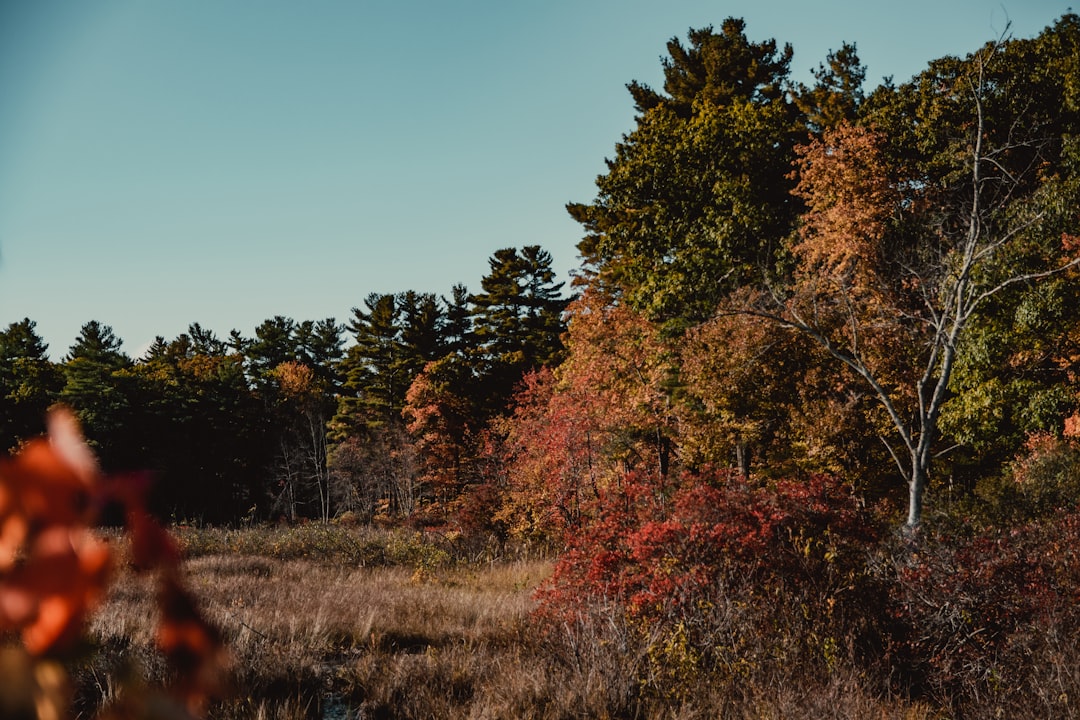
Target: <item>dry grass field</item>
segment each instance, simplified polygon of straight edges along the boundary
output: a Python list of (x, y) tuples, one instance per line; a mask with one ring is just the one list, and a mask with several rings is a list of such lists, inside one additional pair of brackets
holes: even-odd
[[(431, 573), (406, 567), (351, 568), (302, 560), (283, 560), (246, 556), (205, 556), (188, 562), (188, 581), (210, 619), (224, 631), (233, 656), (234, 694), (214, 714), (221, 717), (320, 717), (330, 705), (364, 711), (369, 716), (468, 716), (467, 708), (482, 694), (486, 703), (499, 702), (501, 666), (521, 660), (514, 641), (532, 606), (531, 590), (549, 570), (544, 562), (517, 562), (478, 569), (457, 569)], [(94, 618), (90, 633), (101, 646), (119, 651), (99, 654), (98, 667), (89, 666), (84, 675), (105, 702), (115, 690), (125, 661), (140, 664), (139, 672), (153, 676), (151, 596), (144, 579), (127, 573), (117, 584), (106, 606)]]
[[(380, 563), (363, 565), (322, 544), (327, 558), (313, 559), (294, 556), (319, 552), (317, 538), (349, 539), (354, 552), (370, 552), (375, 542), (363, 543), (355, 530), (244, 533), (244, 542), (262, 541), (263, 555), (206, 546), (206, 537), (186, 538), (195, 551), (185, 566), (187, 581), (209, 619), (223, 631), (232, 655), (233, 691), (213, 712), (214, 717), (298, 718), (362, 714), (366, 717), (467, 716), (475, 702), (502, 703), (501, 669), (522, 662), (520, 638), (533, 605), (532, 590), (551, 570), (544, 560), (513, 560), (466, 565), (454, 562), (434, 545), (426, 548), (407, 536), (383, 533)], [(162, 682), (160, 664), (153, 654), (153, 588), (150, 580), (125, 570), (118, 578), (105, 605), (93, 617), (89, 632), (98, 650), (78, 670), (82, 711), (88, 714), (113, 700), (131, 678)], [(228, 542), (222, 530), (214, 542)]]
[[(569, 626), (542, 625), (532, 618), (534, 588), (551, 572), (551, 561), (534, 557), (491, 557), (401, 533), (314, 527), (309, 529), (179, 532), (189, 556), (185, 569), (188, 584), (210, 619), (223, 631), (231, 652), (232, 678), (229, 693), (210, 709), (210, 717), (223, 719), (376, 718), (700, 718), (861, 717), (917, 719), (935, 717), (924, 706), (876, 698), (864, 691), (856, 674), (834, 671), (825, 680), (796, 668), (771, 678), (756, 678), (734, 692), (730, 683), (703, 683), (692, 692), (667, 693), (664, 686), (675, 670), (656, 666), (653, 642), (616, 617), (599, 613)], [(153, 650), (152, 581), (125, 569), (90, 624), (92, 649), (74, 670), (79, 716), (92, 717), (136, 684), (166, 682), (163, 665)]]

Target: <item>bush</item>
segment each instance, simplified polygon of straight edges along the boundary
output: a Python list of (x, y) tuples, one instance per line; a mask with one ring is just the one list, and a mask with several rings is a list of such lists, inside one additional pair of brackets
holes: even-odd
[(933, 699), (958, 716), (978, 716), (990, 706), (1015, 708), (1010, 717), (1066, 717), (1075, 712), (1067, 703), (1080, 692), (1080, 678), (1076, 670), (1077, 653), (1071, 640), (1080, 632), (1080, 555), (1080, 515), (1072, 513), (1039, 522), (965, 536), (953, 534), (930, 536), (892, 548), (888, 582), (891, 603), (893, 664), (900, 671), (907, 690)]
[[(665, 492), (643, 478), (630, 476), (596, 506), (593, 520), (566, 538), (567, 548), (548, 583), (541, 588), (539, 615), (557, 633), (597, 625), (582, 621), (604, 611), (622, 628), (634, 681), (631, 705), (685, 709), (701, 685), (732, 706), (752, 707), (778, 686), (833, 688), (837, 678), (856, 678), (859, 695), (939, 707), (949, 717), (1075, 717), (1070, 698), (1080, 697), (1080, 652), (1073, 641), (1080, 628), (1080, 513), (1061, 511), (1022, 525), (981, 531), (972, 525), (914, 535), (884, 531), (875, 514), (862, 506), (841, 481), (824, 476), (757, 487), (721, 474), (685, 476)], [(577, 638), (575, 646), (596, 645), (597, 639)]]
[(685, 475), (671, 492), (662, 493), (646, 478), (628, 475), (618, 489), (603, 496), (593, 522), (567, 538), (568, 547), (548, 584), (540, 590), (541, 616), (565, 622), (586, 612), (591, 604), (614, 604), (649, 643), (641, 679), (651, 692), (679, 698), (705, 676), (735, 686), (744, 676), (799, 661), (826, 674), (842, 660), (880, 656), (879, 629), (887, 621), (881, 588), (865, 562), (881, 536), (877, 521), (840, 480), (820, 475), (803, 482), (785, 481), (761, 488), (725, 474)]

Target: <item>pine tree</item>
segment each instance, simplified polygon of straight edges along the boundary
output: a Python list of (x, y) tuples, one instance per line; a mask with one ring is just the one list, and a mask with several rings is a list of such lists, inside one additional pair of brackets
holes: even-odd
[(721, 299), (731, 290), (775, 265), (781, 240), (793, 229), (798, 208), (790, 193), (794, 183), (789, 179), (795, 144), (805, 138), (805, 125), (784, 91), (792, 52), (789, 45), (779, 52), (774, 40), (754, 44), (746, 38), (744, 21), (730, 17), (716, 33), (711, 27), (690, 31), (688, 47), (674, 39), (667, 45), (671, 57), (664, 60), (664, 93), (635, 82), (628, 85), (639, 112), (634, 129), (617, 144), (615, 158), (608, 161), (608, 172), (597, 179), (598, 194), (591, 204), (570, 203), (566, 208), (587, 232), (578, 247), (591, 279), (601, 290), (677, 331), (710, 317)]
[(555, 283), (551, 254), (537, 246), (526, 246), (520, 253), (514, 248), (499, 249), (489, 260), (490, 272), (481, 281), (482, 292), (470, 297), (473, 307), (473, 336), (475, 343), (471, 356), (477, 379), (477, 406), (484, 417), (502, 412), (514, 389), (528, 371), (555, 364), (561, 359), (563, 350), (560, 338), (566, 327), (561, 316), (568, 302), (558, 295), (563, 283)]
[(0, 396), (3, 400), (0, 410), (0, 452), (13, 448), (21, 441), (42, 433), (47, 409), (55, 400), (64, 382), (59, 369), (47, 358), (47, 345), (36, 331), (36, 323), (27, 318), (19, 322), (11, 323), (0, 335)]
[(76, 411), (88, 438), (97, 447), (102, 463), (107, 467), (129, 466), (137, 453), (132, 431), (140, 426), (133, 410), (132, 397), (134, 393), (132, 378), (128, 371), (132, 365), (131, 359), (121, 351), (122, 341), (114, 333), (112, 328), (97, 321), (90, 321), (83, 325), (75, 342), (70, 348), (63, 364), (65, 383), (59, 397)]

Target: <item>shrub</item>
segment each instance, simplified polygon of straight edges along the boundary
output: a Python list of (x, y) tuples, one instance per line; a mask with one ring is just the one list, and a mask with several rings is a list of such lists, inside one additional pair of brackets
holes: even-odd
[(891, 549), (889, 584), (893, 634), (894, 666), (901, 670), (908, 691), (930, 697), (959, 716), (979, 716), (979, 708), (1014, 706), (1022, 717), (1054, 717), (1071, 715), (1067, 698), (1080, 690), (1080, 677), (1071, 669), (1077, 655), (1071, 643), (1061, 644), (1061, 638), (1074, 638), (1080, 629), (1080, 555), (1080, 515), (1072, 513), (1012, 528), (996, 529), (966, 536), (953, 534), (932, 535)]
[(844, 653), (853, 656), (879, 655), (878, 629), (885, 620), (884, 596), (865, 562), (880, 536), (878, 523), (843, 483), (828, 475), (758, 487), (726, 474), (685, 475), (669, 493), (658, 492), (655, 484), (640, 476), (627, 476), (617, 490), (604, 494), (593, 521), (570, 537), (550, 581), (540, 590), (541, 616), (564, 621), (587, 611), (590, 604), (615, 604), (650, 643), (641, 681), (653, 692), (677, 697), (691, 689), (704, 672), (734, 685), (740, 676), (782, 663), (809, 662), (826, 674)]
[[(664, 707), (676, 715), (691, 702), (696, 688), (706, 685), (715, 696), (740, 707), (754, 706), (777, 685), (829, 688), (837, 678), (858, 678), (858, 693), (937, 707), (949, 717), (1075, 717), (1070, 698), (1080, 697), (1080, 654), (1073, 640), (1080, 631), (1080, 513), (1061, 511), (1024, 524), (982, 531), (956, 523), (951, 530), (910, 534), (884, 532), (874, 513), (863, 507), (838, 479), (824, 476), (757, 487), (721, 474), (685, 476), (665, 493), (647, 479), (630, 475), (597, 505), (593, 521), (566, 539), (567, 547), (548, 583), (541, 587), (539, 615), (557, 633), (597, 626), (581, 620), (606, 611), (624, 631), (628, 666), (635, 674), (633, 704)], [(572, 643), (588, 647), (590, 638), (578, 638)]]

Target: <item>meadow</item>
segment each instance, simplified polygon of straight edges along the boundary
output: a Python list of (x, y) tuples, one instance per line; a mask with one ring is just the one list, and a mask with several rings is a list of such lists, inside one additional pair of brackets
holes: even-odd
[[(231, 530), (179, 528), (172, 531), (186, 552), (185, 578), (207, 616), (224, 634), (231, 658), (229, 687), (209, 709), (208, 717), (221, 719), (380, 718), (697, 718), (866, 717), (918, 719), (944, 717), (929, 705), (880, 694), (854, 668), (775, 664), (763, 669), (687, 677), (668, 638), (649, 637), (620, 613), (598, 611), (561, 622), (535, 617), (535, 589), (548, 577), (554, 564), (539, 549), (464, 542), (459, 538), (408, 531), (315, 525)], [(150, 580), (123, 568), (89, 626), (91, 648), (73, 667), (77, 715), (88, 718), (105, 711), (134, 686), (169, 683), (164, 664), (153, 649), (154, 601)]]

